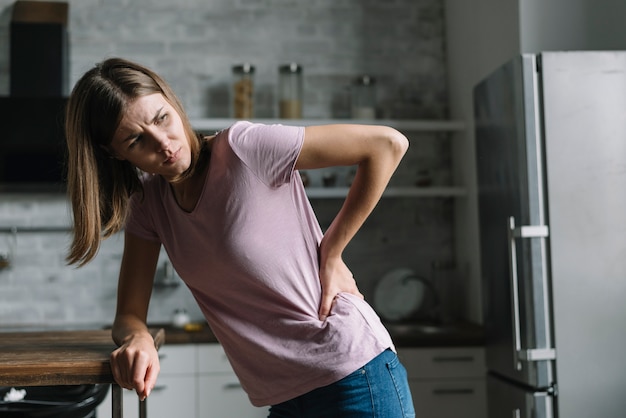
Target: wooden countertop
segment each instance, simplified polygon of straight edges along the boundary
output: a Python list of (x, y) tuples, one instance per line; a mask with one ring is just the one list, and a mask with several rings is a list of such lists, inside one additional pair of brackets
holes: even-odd
[[(0, 332), (0, 386), (38, 386), (113, 383), (113, 378), (110, 367), (110, 354), (117, 347), (112, 340), (110, 330), (99, 330), (51, 331)], [(155, 346), (160, 347), (164, 340), (164, 330), (151, 328), (150, 331), (155, 341)]]

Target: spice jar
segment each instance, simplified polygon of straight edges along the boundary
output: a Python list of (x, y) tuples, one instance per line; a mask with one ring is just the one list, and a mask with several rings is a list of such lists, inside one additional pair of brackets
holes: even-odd
[(248, 63), (234, 66), (232, 70), (234, 80), (233, 83), (233, 117), (239, 119), (254, 118), (254, 82), (253, 78), (255, 70), (254, 66)]
[(294, 63), (279, 66), (279, 89), (278, 93), (279, 103), (279, 117), (286, 119), (298, 119), (302, 118), (302, 66)]
[(375, 86), (376, 80), (372, 77), (367, 75), (363, 75), (356, 78), (353, 83), (351, 91), (351, 114), (353, 119), (375, 119), (376, 115), (376, 95)]

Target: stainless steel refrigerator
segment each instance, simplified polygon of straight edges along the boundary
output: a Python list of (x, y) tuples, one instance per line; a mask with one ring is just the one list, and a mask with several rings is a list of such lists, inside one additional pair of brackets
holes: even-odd
[(626, 418), (626, 52), (586, 52), (550, 52), (520, 55), (496, 70), (474, 88), (474, 94), (481, 257), (485, 329), (487, 337), (488, 397), (490, 418)]

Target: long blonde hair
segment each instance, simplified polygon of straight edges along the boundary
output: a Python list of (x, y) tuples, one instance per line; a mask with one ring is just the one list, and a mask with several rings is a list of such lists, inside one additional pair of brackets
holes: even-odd
[(119, 58), (110, 58), (96, 65), (82, 76), (74, 87), (67, 103), (65, 128), (68, 149), (67, 158), (67, 181), (68, 193), (73, 212), (73, 239), (66, 260), (70, 264), (84, 265), (93, 259), (97, 253), (102, 240), (120, 231), (124, 226), (127, 217), (130, 195), (142, 191), (140, 172), (129, 162), (112, 158), (107, 151), (117, 128), (130, 102), (139, 97), (160, 92), (180, 115), (191, 147), (192, 163), (190, 168), (175, 181), (183, 180), (192, 175), (202, 147), (201, 138), (194, 132), (179, 100), (166, 82), (150, 69), (133, 62)]

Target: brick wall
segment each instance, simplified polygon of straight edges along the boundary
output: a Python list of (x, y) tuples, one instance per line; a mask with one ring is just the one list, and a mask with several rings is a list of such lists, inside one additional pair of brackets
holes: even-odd
[[(255, 65), (256, 105), (258, 117), (276, 117), (277, 68), (281, 64), (298, 61), (304, 68), (304, 116), (310, 119), (348, 116), (349, 83), (357, 74), (369, 73), (377, 78), (379, 116), (395, 118), (445, 118), (447, 114), (446, 69), (444, 60), (443, 7), (441, 0), (182, 0), (71, 0), (70, 5), (70, 86), (90, 66), (108, 56), (120, 56), (142, 62), (157, 71), (170, 82), (193, 118), (228, 116), (232, 65), (250, 61)], [(96, 261), (81, 269), (68, 268), (63, 261), (69, 233), (20, 233), (13, 267), (0, 271), (0, 323), (105, 323), (110, 321), (114, 310), (116, 278), (122, 242), (121, 237), (115, 237), (105, 243)], [(451, 201), (447, 199), (392, 200), (382, 203), (347, 255), (353, 263), (363, 291), (370, 296), (376, 279), (393, 265), (406, 264), (427, 275), (430, 261), (450, 257), (452, 249)], [(64, 195), (0, 194), (0, 227), (68, 225), (68, 210)], [(399, 176), (415, 176), (417, 161), (449, 170), (447, 141), (439, 141), (436, 135), (422, 134), (412, 138), (411, 154)], [(166, 320), (175, 308), (184, 306), (197, 318), (199, 314), (186, 288), (155, 289), (150, 315), (152, 320)], [(12, 1), (0, 0), (0, 95), (9, 94), (8, 29)], [(338, 202), (316, 202), (322, 217)], [(395, 178), (397, 182), (411, 184), (412, 178)], [(6, 235), (0, 233), (0, 253)], [(411, 229), (399, 222), (408, 218)]]

